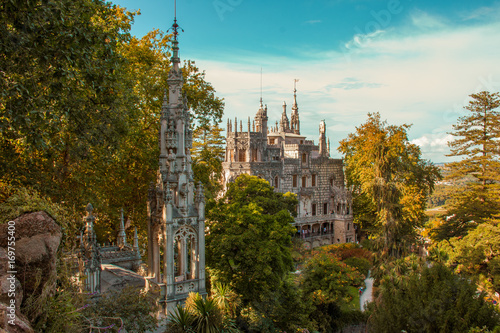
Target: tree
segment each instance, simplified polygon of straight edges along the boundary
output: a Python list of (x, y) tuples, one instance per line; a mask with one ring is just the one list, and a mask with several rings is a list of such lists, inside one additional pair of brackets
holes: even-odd
[(354, 203), (355, 221), (359, 223), (373, 234), (383, 236), (384, 249), (396, 255), (402, 251), (396, 247), (405, 241), (410, 242), (414, 240), (416, 228), (422, 224), (425, 218), (424, 213), (428, 196), (433, 189), (434, 183), (440, 176), (437, 168), (429, 162), (422, 159), (419, 147), (408, 141), (407, 132), (409, 125), (394, 126), (380, 120), (380, 114), (368, 114), (368, 119), (366, 123), (357, 128), (355, 133), (349, 134), (348, 138), (341, 141), (339, 149), (345, 156), (346, 177), (349, 186), (354, 185)]
[(108, 329), (112, 332), (118, 332), (123, 331), (123, 327), (128, 332), (146, 332), (156, 328), (158, 321), (154, 314), (157, 312), (158, 308), (155, 297), (145, 292), (133, 287), (127, 287), (119, 291), (115, 291), (104, 294), (99, 300), (90, 306), (85, 308), (84, 314), (89, 325), (90, 331), (94, 329)]
[(375, 303), (370, 307), (372, 312), (369, 322), (371, 330), (375, 332), (399, 332), (403, 330), (409, 333), (414, 332), (467, 332), (471, 328), (487, 326), (490, 330), (500, 323), (499, 315), (494, 309), (492, 305), (487, 303), (483, 300), (483, 294), (477, 295), (476, 286), (467, 280), (460, 277), (444, 266), (435, 264), (429, 267), (425, 266), (422, 271), (407, 275), (408, 279), (397, 285), (393, 284), (389, 279), (387, 283), (382, 284), (380, 294)]
[(455, 271), (466, 276), (474, 278), (479, 277), (479, 282), (484, 289), (491, 292), (500, 291), (500, 219), (484, 222), (473, 230), (469, 231), (464, 237), (455, 237), (441, 242), (437, 245), (436, 249), (445, 253), (447, 257), (447, 264), (452, 267), (455, 267)]
[(246, 305), (257, 296), (279, 288), (286, 276), (293, 268), (293, 262), (291, 256), (291, 238), (296, 229), (291, 225), (294, 221), (291, 213), (296, 211), (297, 198), (290, 193), (284, 194), (275, 192), (268, 182), (253, 176), (243, 174), (238, 177), (234, 183), (229, 184), (227, 191), (224, 196), (215, 202), (212, 207), (207, 207), (207, 226), (209, 230), (206, 238), (207, 266), (214, 270), (220, 282), (230, 285), (238, 294), (242, 295), (242, 300)]
[(498, 144), (500, 137), (500, 93), (491, 93), (484, 91), (479, 93), (470, 95), (472, 99), (465, 109), (471, 113), (463, 117), (459, 118), (451, 133), (456, 138), (449, 142), (451, 152), (450, 156), (463, 158), (459, 161), (450, 163), (446, 165), (450, 170), (448, 178), (456, 182), (464, 179), (468, 180), (452, 195), (447, 207), (446, 218), (436, 232), (438, 240), (452, 237), (463, 236), (470, 230), (487, 220), (500, 213), (500, 202), (498, 198), (498, 192), (500, 188), (500, 150)]
[(215, 199), (221, 191), (223, 186), (221, 181), (223, 169), (222, 166), (225, 151), (223, 147), (224, 142), (224, 138), (221, 134), (222, 130), (217, 124), (213, 126), (201, 126), (197, 127), (193, 134), (193, 146), (192, 150), (193, 164), (192, 168), (194, 174), (195, 182), (201, 181), (204, 187), (206, 199)]
[(302, 272), (302, 280), (301, 285), (305, 293), (314, 297), (320, 298), (325, 302), (334, 302), (340, 305), (351, 301), (350, 288), (354, 287), (357, 292), (357, 287), (361, 286), (363, 282), (363, 275), (354, 267), (350, 266), (339, 260), (336, 256), (323, 252), (317, 252), (307, 261)]
[[(154, 180), (158, 162), (158, 135), (159, 119), (170, 66), (170, 40), (172, 36), (156, 30), (139, 39), (128, 34), (135, 14), (100, 0), (52, 1), (2, 2), (0, 16), (5, 24), (0, 27), (2, 54), (0, 58), (0, 146), (0, 180), (8, 184), (32, 188), (62, 205), (74, 215), (79, 215), (87, 203), (91, 201), (96, 208), (98, 221), (96, 228), (100, 242), (114, 242), (118, 226), (120, 208), (124, 208), (126, 219), (138, 226), (139, 238), (145, 237), (146, 196), (150, 182)], [(192, 126), (220, 122), (224, 105), (223, 100), (215, 96), (215, 90), (192, 61), (186, 61), (182, 70), (185, 78), (183, 92), (191, 109)], [(79, 218), (73, 222), (77, 228), (81, 223)]]

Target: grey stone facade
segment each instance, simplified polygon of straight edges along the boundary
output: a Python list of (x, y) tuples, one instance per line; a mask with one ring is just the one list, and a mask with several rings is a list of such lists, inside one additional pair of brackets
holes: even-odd
[(178, 24), (174, 23), (174, 34), (172, 64), (168, 79), (169, 88), (168, 97), (165, 96), (161, 113), (159, 141), (160, 148), (159, 165), (156, 184), (152, 184), (149, 192), (148, 207), (148, 276), (149, 286), (153, 291), (157, 290), (160, 294), (160, 301), (164, 306), (164, 315), (175, 309), (176, 305), (184, 302), (190, 292), (197, 292), (206, 296), (205, 275), (205, 201), (202, 185), (195, 186), (191, 164), (192, 134), (187, 103), (182, 94), (183, 77), (179, 64), (177, 33)]
[(267, 107), (260, 100), (260, 107), (252, 123), (249, 116), (246, 126), (236, 120), (228, 120), (227, 130), (225, 162), (223, 163), (225, 184), (232, 181), (238, 176), (243, 173), (257, 176), (266, 180), (278, 191), (283, 193), (290, 192), (297, 194), (299, 202), (295, 225), (298, 231), (296, 236), (303, 238), (307, 246), (311, 248), (323, 245), (356, 241), (353, 223), (351, 192), (346, 189), (344, 185), (343, 160), (330, 158), (329, 143), (326, 137), (325, 121), (320, 121), (319, 144), (315, 145), (313, 141), (300, 134), (300, 123), (295, 89), (290, 122), (287, 115), (286, 103), (283, 103), (283, 110), (280, 121), (274, 126), (268, 126)]

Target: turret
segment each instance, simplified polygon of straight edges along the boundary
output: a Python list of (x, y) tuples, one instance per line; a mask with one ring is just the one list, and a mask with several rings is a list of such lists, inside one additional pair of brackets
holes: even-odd
[(286, 102), (283, 102), (283, 110), (281, 118), (279, 124), (279, 132), (289, 132), (290, 128), (289, 120), (286, 113)]
[(268, 131), (267, 124), (268, 119), (267, 114), (267, 104), (265, 108), (263, 105), (262, 97), (260, 100), (260, 106), (258, 111), (255, 117), (255, 131), (267, 135)]

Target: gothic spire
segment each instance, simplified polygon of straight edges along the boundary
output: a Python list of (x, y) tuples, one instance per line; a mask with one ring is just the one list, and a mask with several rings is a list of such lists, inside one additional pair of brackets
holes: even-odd
[(296, 92), (297, 92), (296, 88), (296, 84), (299, 80), (298, 79), (294, 79), (294, 101), (292, 106), (291, 123), (291, 128), (292, 132), (296, 134), (300, 134), (300, 122), (299, 118), (297, 101), (296, 96)]

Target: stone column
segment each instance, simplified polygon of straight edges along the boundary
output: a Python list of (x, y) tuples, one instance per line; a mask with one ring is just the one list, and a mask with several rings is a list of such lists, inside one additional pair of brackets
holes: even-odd
[[(206, 288), (205, 283), (205, 223), (204, 219), (199, 219), (198, 226), (198, 236), (199, 244), (198, 242), (199, 256), (199, 263), (198, 261), (199, 269), (199, 290), (200, 294), (205, 292)], [(204, 208), (203, 211), (204, 213)]]

